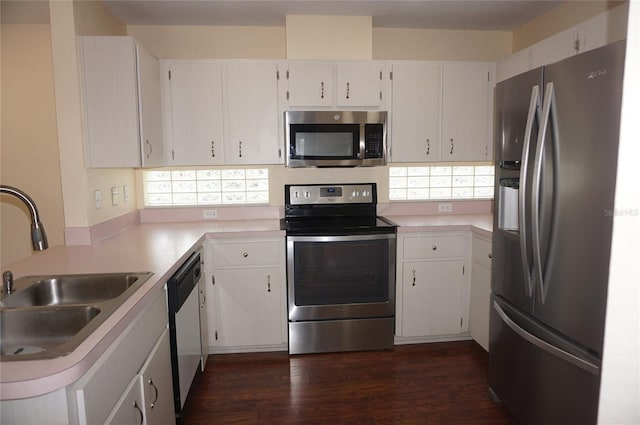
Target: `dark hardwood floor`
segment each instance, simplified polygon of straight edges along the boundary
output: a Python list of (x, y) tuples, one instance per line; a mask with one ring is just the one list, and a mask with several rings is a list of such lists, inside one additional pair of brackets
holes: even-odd
[(508, 413), (489, 399), (487, 379), (488, 354), (473, 341), (457, 342), (396, 346), (393, 351), (380, 351), (318, 354), (290, 356), (285, 352), (246, 354), (210, 355), (205, 373), (198, 375), (185, 406), (181, 425), (217, 424), (229, 425), (236, 424), (374, 425), (395, 424), (448, 425), (460, 424), (487, 425), (516, 424)]

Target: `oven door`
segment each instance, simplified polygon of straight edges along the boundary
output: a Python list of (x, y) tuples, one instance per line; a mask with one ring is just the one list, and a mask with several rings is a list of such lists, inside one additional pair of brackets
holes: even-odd
[(386, 317), (393, 317), (395, 310), (395, 281), (396, 235), (394, 233), (345, 236), (287, 236), (288, 313), (290, 321), (294, 321)]

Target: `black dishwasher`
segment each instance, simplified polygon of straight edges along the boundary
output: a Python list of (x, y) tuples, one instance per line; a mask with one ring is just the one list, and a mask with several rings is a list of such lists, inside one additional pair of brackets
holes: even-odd
[(201, 360), (200, 318), (199, 313), (198, 282), (202, 276), (200, 252), (196, 250), (167, 282), (167, 289), (171, 354), (174, 395), (174, 402), (176, 417), (180, 418), (185, 401)]

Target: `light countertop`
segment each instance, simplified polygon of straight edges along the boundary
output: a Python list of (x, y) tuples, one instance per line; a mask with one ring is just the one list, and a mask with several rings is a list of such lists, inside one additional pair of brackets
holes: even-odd
[[(252, 237), (285, 236), (278, 219), (260, 220), (215, 221), (175, 223), (146, 223), (140, 224), (93, 245), (56, 246), (9, 265), (7, 269), (11, 270), (16, 278), (28, 275), (38, 275), (149, 271), (155, 274), (146, 282), (82, 343), (70, 354), (54, 359), (4, 362), (0, 363), (0, 399), (5, 400), (34, 397), (60, 389), (78, 380), (108, 348), (129, 324), (146, 306), (157, 292), (163, 290), (164, 283), (193, 251), (199, 248), (207, 237)], [(470, 230), (484, 235), (491, 235), (492, 219), (490, 214), (466, 215), (398, 216), (385, 216), (400, 226), (397, 232), (428, 231)]]

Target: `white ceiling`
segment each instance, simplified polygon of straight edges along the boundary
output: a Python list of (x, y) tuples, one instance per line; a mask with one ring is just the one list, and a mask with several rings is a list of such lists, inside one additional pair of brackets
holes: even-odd
[(372, 16), (374, 27), (492, 30), (509, 31), (551, 10), (561, 4), (563, 0), (355, 0), (141, 0), (101, 0), (126, 25), (229, 25), (284, 26), (286, 14), (317, 15)]

